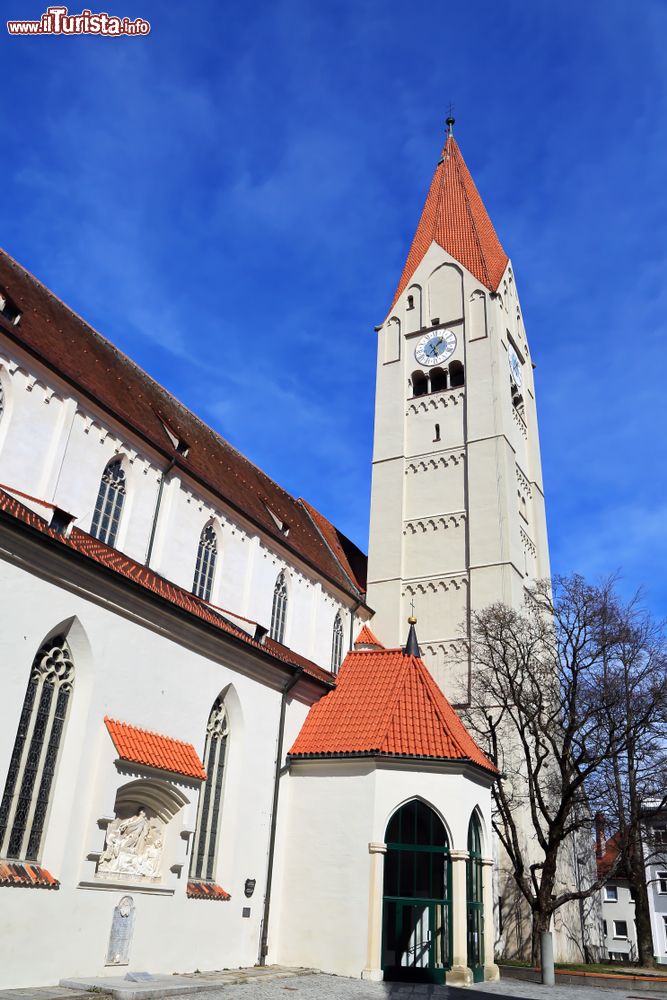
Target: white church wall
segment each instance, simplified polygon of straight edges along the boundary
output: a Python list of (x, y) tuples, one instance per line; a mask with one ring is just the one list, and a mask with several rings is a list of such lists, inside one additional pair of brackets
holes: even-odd
[[(75, 683), (39, 862), (61, 881), (60, 890), (3, 889), (1, 982), (5, 987), (47, 984), (65, 975), (104, 975), (105, 957), (114, 906), (124, 893), (132, 895), (137, 912), (130, 959), (132, 967), (168, 972), (253, 964), (257, 958), (266, 865), (280, 699), (280, 691), (250, 678), (192, 646), (170, 640), (163, 628), (145, 627), (143, 605), (136, 605), (136, 619), (47, 581), (45, 566), (38, 576), (5, 561), (2, 567), (0, 591), (7, 622), (0, 638), (0, 658), (9, 665), (0, 710), (0, 777), (4, 782), (33, 657), (46, 635), (58, 624), (76, 618), (70, 641), (75, 664)], [(87, 857), (104, 846), (104, 832), (98, 820), (112, 816), (116, 792), (130, 778), (114, 765), (115, 754), (103, 720), (105, 715), (191, 743), (203, 755), (207, 718), (216, 696), (233, 686), (229, 715), (230, 731), (215, 879), (233, 895), (230, 903), (186, 899), (189, 839), (183, 835), (192, 825), (198, 796), (192, 782), (172, 776), (191, 804), (171, 820), (169, 864), (182, 864), (181, 872), (164, 870), (160, 884), (174, 894), (154, 894), (149, 887), (81, 888), (80, 882), (95, 882), (94, 863)], [(308, 704), (295, 701), (288, 712), (291, 739), (306, 715)], [(49, 941), (49, 947), (36, 949), (27, 964), (22, 947), (26, 939)], [(256, 892), (250, 902), (242, 895), (245, 878), (257, 878)], [(242, 917), (242, 905), (250, 905), (251, 917)]]
[(271, 932), (276, 934), (275, 946), (270, 952), (270, 961), (286, 965), (314, 967), (326, 972), (358, 978), (366, 963), (370, 858), (367, 844), (372, 840), (375, 774), (371, 762), (345, 760), (291, 765), (288, 781), (290, 811), (283, 826), (280, 859), (280, 893), (275, 896)]
[[(52, 500), (74, 515), (82, 530), (90, 530), (102, 472), (110, 460), (120, 456), (126, 477), (126, 490), (115, 547), (142, 563), (146, 560), (164, 462), (127, 429), (78, 396), (60, 379), (14, 346), (0, 342), (0, 373), (5, 389), (5, 413), (0, 425), (0, 482), (45, 500)], [(192, 588), (200, 531), (212, 519), (218, 535), (219, 548), (211, 598), (212, 603), (270, 626), (274, 584), (281, 567), (288, 573), (289, 603), (284, 643), (328, 669), (331, 655), (331, 629), (321, 630), (320, 625), (335, 617), (334, 607), (346, 613), (353, 600), (297, 560), (215, 498), (176, 473), (168, 476), (163, 490), (150, 567), (187, 590)]]

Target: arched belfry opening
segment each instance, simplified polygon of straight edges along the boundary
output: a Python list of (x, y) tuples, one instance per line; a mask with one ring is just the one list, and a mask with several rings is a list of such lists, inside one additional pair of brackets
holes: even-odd
[(444, 984), (446, 971), (451, 967), (452, 946), (451, 885), (451, 864), (447, 831), (442, 821), (432, 808), (416, 798), (406, 803), (390, 818), (385, 835), (387, 849), (384, 868), (382, 966), (385, 979)]

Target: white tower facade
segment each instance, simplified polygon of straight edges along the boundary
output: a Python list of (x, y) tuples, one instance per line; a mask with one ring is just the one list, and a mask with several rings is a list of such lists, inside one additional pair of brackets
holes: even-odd
[(379, 329), (367, 601), (376, 611), (372, 628), (386, 645), (399, 645), (412, 602), (419, 617), (419, 637), (426, 664), (449, 698), (458, 705), (468, 703), (472, 665), (465, 651), (471, 611), (499, 601), (515, 606), (523, 605), (525, 587), (534, 579), (550, 575), (533, 369), (512, 265), (502, 247), (450, 128), (389, 314)]

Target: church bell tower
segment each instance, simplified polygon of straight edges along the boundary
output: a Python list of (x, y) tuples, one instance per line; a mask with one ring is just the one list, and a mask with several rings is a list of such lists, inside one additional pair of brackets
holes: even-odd
[(378, 331), (375, 419), (367, 600), (375, 610), (373, 629), (386, 646), (400, 645), (402, 625), (414, 606), (420, 622), (420, 643), (426, 664), (449, 698), (458, 705), (468, 702), (472, 667), (466, 651), (471, 611), (499, 601), (515, 606), (523, 605), (525, 586), (550, 573), (532, 362), (512, 265), (499, 240), (452, 132), (454, 121), (450, 117), (446, 139), (388, 316)]

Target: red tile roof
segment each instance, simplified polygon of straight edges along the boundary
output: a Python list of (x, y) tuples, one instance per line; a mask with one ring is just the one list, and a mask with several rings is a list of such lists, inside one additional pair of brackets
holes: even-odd
[(218, 901), (227, 901), (231, 899), (231, 895), (219, 885), (209, 882), (194, 880), (188, 882), (186, 893), (188, 898), (197, 899), (202, 899)]
[(299, 498), (299, 502), (306, 508), (322, 536), (351, 582), (355, 589), (363, 593), (366, 589), (367, 558), (355, 544), (344, 535), (327, 519), (303, 498)]
[(124, 760), (202, 780), (206, 780), (206, 772), (204, 766), (193, 745), (125, 723), (105, 717), (105, 724), (120, 758)]
[(597, 872), (599, 877), (607, 876), (613, 871), (614, 876), (621, 879), (627, 878), (628, 875), (624, 865), (618, 865), (619, 853), (620, 855), (619, 834), (617, 833), (607, 839), (603, 853), (596, 857)]
[(45, 869), (33, 863), (4, 861), (0, 861), (0, 887), (20, 887), (54, 889), (59, 889), (60, 883)]
[(469, 734), (464, 725), (435, 682), (420, 657), (407, 656), (399, 649), (349, 652), (341, 666), (336, 689), (325, 696), (312, 707), (290, 752), (291, 757), (366, 755), (406, 756), (468, 761), (495, 775), (496, 769)]
[(374, 647), (377, 649), (386, 649), (379, 641), (369, 627), (365, 624), (359, 633), (354, 643), (355, 648), (359, 646), (369, 646)]
[(434, 241), (476, 277), (478, 281), (492, 291), (497, 289), (508, 262), (508, 257), (503, 249), (453, 135), (446, 140), (441, 159), (436, 168), (417, 229), (392, 303), (392, 307), (409, 282), (428, 249)]
[(127, 556), (110, 547), (75, 527), (67, 537), (51, 529), (45, 520), (21, 503), (13, 496), (0, 489), (0, 511), (27, 525), (53, 540), (57, 544), (74, 551), (152, 593), (164, 600), (255, 649), (293, 666), (300, 666), (310, 676), (329, 685), (335, 683), (332, 674), (286, 647), (267, 638), (262, 645), (191, 593), (179, 587)]
[[(346, 569), (341, 566), (302, 505), (73, 312), (5, 252), (0, 249), (0, 289), (5, 289), (22, 313), (18, 327), (0, 321), (0, 330), (10, 339), (16, 341), (117, 420), (151, 445), (168, 460), (174, 459), (176, 467), (274, 538), (280, 547), (293, 552), (330, 581), (347, 592), (358, 596)], [(165, 429), (165, 423), (174, 436), (189, 446), (187, 455), (179, 453)], [(283, 535), (269, 510), (289, 527), (289, 537)]]

